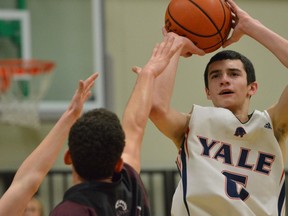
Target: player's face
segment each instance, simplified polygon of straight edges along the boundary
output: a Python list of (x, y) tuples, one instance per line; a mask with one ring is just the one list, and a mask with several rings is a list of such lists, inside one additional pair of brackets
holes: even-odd
[(254, 87), (255, 83), (247, 85), (247, 75), (244, 69), (243, 64), (240, 60), (221, 60), (213, 63), (209, 66), (208, 75), (208, 89), (206, 89), (207, 98), (211, 100), (216, 107), (221, 107), (229, 109), (233, 112), (237, 112), (237, 110), (243, 110), (243, 106), (249, 106), (249, 101), (250, 97), (254, 94)]

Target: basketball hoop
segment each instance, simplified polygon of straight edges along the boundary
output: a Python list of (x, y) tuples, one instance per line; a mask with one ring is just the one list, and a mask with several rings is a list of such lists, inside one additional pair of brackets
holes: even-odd
[(54, 62), (32, 59), (33, 60), (15, 59), (10, 59), (6, 60), (0, 60), (0, 114), (1, 112), (0, 121), (14, 125), (30, 127), (36, 129), (40, 127), (39, 107), (39, 103), (45, 94), (50, 84), (50, 80), (52, 72), (55, 66)]

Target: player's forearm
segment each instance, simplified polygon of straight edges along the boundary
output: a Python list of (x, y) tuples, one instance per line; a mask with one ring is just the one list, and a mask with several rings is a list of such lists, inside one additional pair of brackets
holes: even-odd
[(151, 108), (152, 102), (152, 96), (154, 92), (153, 90), (155, 79), (154, 75), (149, 73), (142, 72), (138, 75), (137, 80), (134, 89), (124, 112), (123, 119), (123, 124), (122, 124), (124, 129), (127, 127), (132, 128), (130, 129), (137, 128), (142, 128), (144, 131), (145, 125), (146, 125)]
[[(24, 161), (17, 171), (12, 183), (8, 190), (4, 194), (1, 199), (0, 206), (0, 214), (7, 215), (22, 215), (23, 212), (28, 202), (38, 190), (41, 183), (48, 172), (54, 163), (67, 137), (67, 135), (71, 126), (75, 120), (75, 115), (67, 114), (67, 110), (57, 123), (46, 137), (40, 144)], [(17, 204), (15, 207), (15, 202)]]
[(169, 64), (163, 72), (163, 73), (158, 76), (155, 81), (155, 83), (153, 95), (152, 107), (151, 111), (150, 118), (153, 118), (159, 114), (162, 113), (162, 114), (167, 113), (170, 108), (171, 98), (172, 98), (175, 82), (179, 59), (181, 50), (179, 50), (171, 59)]
[[(27, 157), (18, 170), (15, 176), (14, 181), (24, 181), (32, 185), (36, 186), (40, 185), (43, 179), (53, 165), (68, 136), (69, 131), (72, 125), (76, 120), (72, 113), (69, 115), (66, 111), (49, 133), (34, 151)], [(28, 177), (29, 181), (26, 181)]]
[(146, 73), (142, 73), (138, 75), (137, 80), (123, 115), (122, 124), (123, 129), (125, 132), (126, 139), (126, 143), (122, 157), (124, 161), (129, 164), (138, 172), (140, 172), (140, 167), (141, 147), (145, 129), (148, 119), (149, 114), (151, 109), (153, 89), (155, 78), (152, 74)]
[(260, 22), (256, 20), (252, 19), (250, 21), (245, 23), (246, 26), (244, 27), (247, 35), (248, 35), (256, 40), (272, 52), (281, 62), (284, 66), (288, 68), (288, 41), (284, 38), (272, 31), (266, 27)]

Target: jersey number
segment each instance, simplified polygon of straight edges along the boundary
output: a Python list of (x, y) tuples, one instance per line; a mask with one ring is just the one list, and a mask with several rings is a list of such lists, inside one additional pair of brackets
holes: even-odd
[(249, 197), (249, 193), (245, 190), (245, 188), (247, 181), (247, 176), (239, 175), (230, 172), (224, 171), (223, 174), (226, 178), (226, 189), (228, 197), (232, 198), (233, 199), (240, 199), (244, 201)]

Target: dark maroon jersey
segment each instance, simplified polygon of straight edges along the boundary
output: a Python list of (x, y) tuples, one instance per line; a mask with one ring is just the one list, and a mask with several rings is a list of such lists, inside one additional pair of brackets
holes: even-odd
[(123, 170), (118, 174), (113, 177), (113, 183), (109, 183), (92, 181), (79, 184), (76, 185), (67, 190), (64, 195), (63, 201), (54, 208), (50, 214), (50, 216), (119, 216), (150, 216), (150, 211), (148, 198), (143, 184), (138, 173), (133, 168), (127, 164), (124, 164)]

